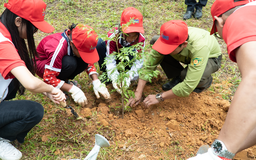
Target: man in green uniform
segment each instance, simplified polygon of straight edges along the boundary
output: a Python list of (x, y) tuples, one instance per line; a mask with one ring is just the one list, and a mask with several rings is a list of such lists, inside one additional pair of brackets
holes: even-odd
[[(221, 56), (222, 56), (220, 47), (215, 37), (205, 30), (187, 26), (185, 22), (180, 20), (173, 20), (165, 23), (161, 26), (159, 38), (154, 37), (150, 42), (155, 44), (151, 47), (154, 49), (145, 60), (139, 75), (139, 80), (137, 88), (135, 92), (135, 98), (130, 98), (128, 105), (135, 106), (141, 101), (143, 90), (148, 80), (148, 74), (152, 72), (160, 64), (168, 78), (173, 79), (162, 87), (165, 92), (154, 95), (149, 95), (144, 101), (145, 106), (156, 104), (165, 99), (179, 97), (187, 97), (192, 91), (199, 93), (208, 88), (209, 88), (212, 82), (212, 78), (211, 74), (217, 71), (221, 65)], [(179, 62), (186, 64), (185, 69)], [(157, 39), (157, 42), (153, 42)]]

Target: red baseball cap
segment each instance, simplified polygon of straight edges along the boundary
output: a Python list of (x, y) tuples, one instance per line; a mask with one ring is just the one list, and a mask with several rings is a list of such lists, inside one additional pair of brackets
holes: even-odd
[[(129, 8), (124, 9), (121, 16), (121, 23), (120, 23), (122, 27), (123, 32), (126, 33), (136, 32), (144, 34), (142, 33), (144, 33), (143, 24), (143, 16), (136, 8), (132, 7), (127, 7)], [(133, 20), (133, 22), (128, 26), (123, 25), (126, 24), (131, 21), (132, 18)]]
[(178, 20), (172, 20), (163, 24), (160, 29), (160, 38), (156, 41), (152, 47), (153, 49), (162, 54), (166, 55), (171, 53), (181, 44), (187, 40), (188, 36), (188, 29), (187, 25), (184, 21)]
[(72, 31), (72, 40), (80, 55), (84, 62), (91, 64), (97, 62), (99, 59), (98, 53), (96, 49), (95, 49), (97, 45), (98, 40), (98, 36), (95, 32), (92, 27), (82, 24), (77, 24), (75, 28)]
[(216, 0), (213, 4), (211, 8), (211, 13), (213, 20), (213, 24), (210, 34), (216, 33), (217, 29), (215, 25), (215, 20), (214, 16), (217, 16), (218, 17), (229, 10), (237, 6), (242, 5), (249, 3), (249, 1), (247, 0), (243, 0), (235, 2), (233, 1), (235, 0)]
[(45, 13), (46, 9), (46, 4), (41, 0), (9, 0), (8, 3), (5, 3), (4, 6), (5, 7), (15, 14), (29, 21), (36, 27), (40, 30), (46, 33), (49, 33), (54, 31), (54, 27), (45, 21), (44, 20)]

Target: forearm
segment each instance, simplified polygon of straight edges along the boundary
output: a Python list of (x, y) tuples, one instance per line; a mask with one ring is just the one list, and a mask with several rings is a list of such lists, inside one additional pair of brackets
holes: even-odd
[(136, 92), (142, 94), (145, 86), (147, 82), (147, 81), (140, 79), (139, 78), (138, 84), (136, 90)]
[(172, 99), (177, 97), (179, 97), (175, 95), (172, 90), (170, 90), (162, 93), (162, 97), (164, 100), (167, 99)]
[(92, 80), (97, 80), (98, 79), (98, 75), (97, 74), (94, 74), (90, 75), (90, 76)]
[(45, 92), (50, 93), (53, 89), (54, 87), (45, 83), (41, 80), (31, 74), (29, 70), (24, 66), (20, 66), (11, 70), (11, 72), (19, 81), (26, 89), (32, 92), (38, 93)]

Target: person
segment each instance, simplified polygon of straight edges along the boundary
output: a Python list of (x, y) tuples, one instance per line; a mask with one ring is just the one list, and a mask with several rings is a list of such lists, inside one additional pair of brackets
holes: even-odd
[(37, 69), (37, 75), (45, 80), (44, 82), (53, 86), (59, 88), (63, 91), (71, 93), (73, 100), (80, 105), (83, 106), (88, 103), (87, 99), (84, 93), (80, 88), (76, 81), (68, 81), (71, 80), (77, 75), (84, 71), (88, 72), (87, 73), (93, 81), (92, 81), (94, 92), (97, 98), (100, 98), (99, 92), (106, 99), (110, 99), (110, 95), (105, 85), (101, 83), (98, 78), (98, 74), (94, 65), (99, 59), (97, 51), (95, 48), (97, 44), (97, 39), (98, 37), (93, 28), (87, 25), (81, 24), (73, 24), (67, 29), (61, 33), (57, 33), (49, 35), (42, 39), (37, 48), (37, 51), (40, 57), (36, 57)]
[[(60, 102), (65, 100), (65, 95), (62, 91), (47, 84), (34, 76), (35, 72), (35, 65), (34, 58), (36, 55), (36, 50), (33, 35), (38, 29), (47, 33), (51, 32), (55, 29), (44, 20), (46, 5), (42, 0), (10, 0), (3, 5), (6, 7), (0, 18), (0, 159), (5, 160), (17, 160), (22, 157), (22, 153), (9, 142), (16, 140), (20, 143), (23, 143), (27, 134), (34, 126), (40, 122), (43, 116), (44, 112), (43, 106), (36, 102), (28, 100), (17, 100), (7, 101), (14, 98), (17, 92), (24, 93), (24, 88), (35, 93), (44, 93), (56, 103), (59, 104)], [(27, 47), (24, 39), (27, 39), (28, 49)]]
[(206, 153), (198, 155), (188, 160), (230, 160), (234, 157), (236, 153), (252, 146), (256, 144), (256, 121), (255, 117), (256, 111), (256, 105), (254, 99), (256, 95), (255, 89), (256, 67), (255, 53), (256, 49), (256, 34), (255, 30), (256, 24), (254, 20), (256, 13), (256, 2), (250, 2), (247, 0), (216, 0), (211, 7), (211, 13), (213, 20), (213, 24), (211, 34), (215, 34), (223, 38), (227, 46), (228, 55), (231, 60), (237, 63), (242, 77), (242, 79), (236, 91), (228, 111), (226, 119), (222, 128), (218, 136)]
[[(135, 106), (141, 101), (143, 90), (150, 76), (149, 74), (160, 64), (167, 77), (172, 80), (166, 84), (165, 83), (162, 87), (165, 92), (147, 96), (143, 102), (146, 108), (151, 105), (156, 104), (166, 99), (170, 99), (178, 97), (188, 97), (192, 91), (199, 93), (211, 86), (212, 80), (211, 74), (217, 71), (221, 65), (221, 58), (222, 56), (220, 47), (214, 35), (210, 36), (208, 31), (193, 27), (188, 27), (184, 21), (178, 20), (172, 20), (162, 24), (160, 31), (160, 36), (154, 44), (154, 38), (151, 40), (153, 50), (146, 59), (139, 75), (139, 80), (137, 88), (135, 92), (135, 98), (131, 98), (126, 105)], [(179, 63), (181, 62), (187, 65), (185, 68)]]
[[(133, 50), (138, 53), (144, 52), (145, 42), (145, 38), (143, 35), (144, 31), (143, 24), (143, 17), (141, 13), (137, 9), (133, 7), (129, 7), (124, 9), (122, 13), (119, 27), (116, 27), (112, 30), (108, 32), (108, 37), (113, 38), (104, 42), (101, 38), (97, 44), (97, 48), (99, 55), (100, 59), (98, 63), (102, 72), (107, 72), (108, 79), (112, 82), (113, 87), (117, 90), (117, 92), (121, 93), (120, 86), (117, 82), (117, 78), (120, 72), (115, 68), (119, 62), (114, 56), (109, 56), (112, 54), (119, 51), (121, 48), (128, 47), (132, 47), (137, 44), (141, 42), (141, 48)], [(138, 78), (138, 70), (142, 67), (143, 63), (143, 58), (135, 60), (135, 61), (131, 67), (127, 67), (129, 78), (125, 78), (125, 84), (128, 88), (131, 82), (132, 81), (136, 81)], [(130, 54), (129, 56), (130, 61), (136, 57)], [(109, 62), (105, 65), (103, 64), (106, 59)], [(117, 40), (115, 41), (114, 37), (117, 37)], [(134, 21), (131, 23), (131, 19)]]
[(185, 4), (187, 5), (187, 9), (186, 12), (183, 17), (184, 20), (190, 19), (192, 16), (193, 15), (196, 19), (200, 19), (202, 16), (202, 9), (205, 5), (206, 7), (207, 1), (208, 0), (198, 0), (198, 2), (195, 0), (185, 0)]

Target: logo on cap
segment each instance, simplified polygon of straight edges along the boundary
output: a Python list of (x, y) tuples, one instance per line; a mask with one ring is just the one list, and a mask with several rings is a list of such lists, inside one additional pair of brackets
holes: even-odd
[(95, 49), (97, 47), (95, 46), (96, 47), (91, 46), (90, 51)]
[(44, 17), (46, 13), (45, 9), (43, 8), (42, 16)]
[(139, 23), (139, 19), (135, 19), (134, 18), (133, 23)]
[(169, 40), (169, 36), (166, 36), (162, 34), (161, 37), (166, 40)]

